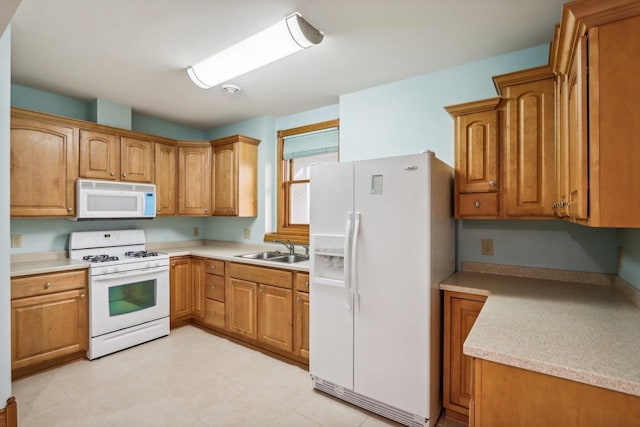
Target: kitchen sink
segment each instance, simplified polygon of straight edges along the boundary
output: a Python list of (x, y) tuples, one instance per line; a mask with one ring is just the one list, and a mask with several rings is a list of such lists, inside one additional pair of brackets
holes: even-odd
[(277, 257), (270, 259), (270, 261), (286, 263), (295, 263), (297, 262), (308, 261), (310, 257), (302, 255), (296, 254), (294, 255), (286, 255), (279, 257)]
[(247, 259), (262, 260), (267, 260), (276, 262), (287, 263), (294, 263), (298, 262), (307, 261), (310, 257), (298, 254), (291, 255), (278, 251), (264, 251), (262, 252), (252, 253), (240, 255), (235, 255), (238, 257)]
[(249, 254), (237, 255), (237, 257), (251, 259), (257, 259), (272, 260), (273, 258), (280, 257), (289, 256), (283, 252), (277, 251), (262, 251), (264, 252), (251, 253)]

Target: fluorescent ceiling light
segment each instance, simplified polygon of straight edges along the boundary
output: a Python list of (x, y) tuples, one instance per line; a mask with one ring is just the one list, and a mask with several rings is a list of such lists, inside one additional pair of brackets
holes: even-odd
[(300, 14), (296, 12), (272, 26), (242, 41), (187, 69), (188, 75), (197, 86), (207, 89), (275, 61), (298, 51), (319, 43), (323, 40), (323, 34), (304, 19)]

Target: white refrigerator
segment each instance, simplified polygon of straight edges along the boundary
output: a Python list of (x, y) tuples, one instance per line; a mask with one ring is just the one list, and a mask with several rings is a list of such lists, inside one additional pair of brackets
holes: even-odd
[(434, 426), (441, 411), (441, 299), (438, 283), (455, 270), (455, 229), (452, 214), (452, 168), (428, 152), (421, 154), (319, 166), (311, 168), (310, 204), (311, 269), (310, 274), (310, 372), (315, 388), (408, 426)]

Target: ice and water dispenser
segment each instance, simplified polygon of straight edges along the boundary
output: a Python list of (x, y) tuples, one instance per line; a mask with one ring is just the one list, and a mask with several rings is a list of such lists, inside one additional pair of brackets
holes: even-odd
[(345, 287), (345, 265), (347, 262), (345, 255), (345, 247), (349, 248), (344, 235), (313, 234), (311, 237), (311, 283), (314, 284), (341, 287)]

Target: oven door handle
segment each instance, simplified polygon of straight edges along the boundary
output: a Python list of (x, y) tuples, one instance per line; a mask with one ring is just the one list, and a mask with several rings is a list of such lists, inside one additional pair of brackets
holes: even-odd
[(154, 273), (158, 272), (169, 271), (169, 266), (164, 266), (162, 267), (155, 267), (132, 271), (110, 273), (98, 276), (92, 276), (90, 281), (100, 281), (113, 280), (114, 278), (131, 277), (135, 276), (146, 275), (150, 273)]

